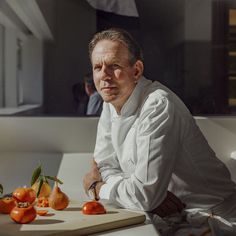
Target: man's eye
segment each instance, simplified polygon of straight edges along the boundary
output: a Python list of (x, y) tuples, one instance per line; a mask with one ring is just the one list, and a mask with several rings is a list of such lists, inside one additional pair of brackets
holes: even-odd
[(117, 69), (121, 67), (117, 64), (113, 64), (112, 67), (113, 71), (115, 69)]
[(95, 65), (94, 70), (97, 71), (101, 70), (101, 66), (96, 66)]

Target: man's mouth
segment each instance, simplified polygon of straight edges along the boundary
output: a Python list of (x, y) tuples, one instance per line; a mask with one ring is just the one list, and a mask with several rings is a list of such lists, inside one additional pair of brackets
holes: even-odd
[(117, 87), (113, 86), (105, 86), (100, 89), (104, 91), (109, 91), (115, 89)]

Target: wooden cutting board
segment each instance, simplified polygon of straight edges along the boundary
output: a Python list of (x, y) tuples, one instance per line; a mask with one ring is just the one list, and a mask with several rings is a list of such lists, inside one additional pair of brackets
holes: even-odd
[(116, 229), (122, 227), (142, 223), (146, 220), (145, 214), (119, 209), (112, 208), (105, 205), (106, 211), (107, 209), (107, 214), (97, 215), (84, 215), (81, 211), (82, 203), (71, 203), (68, 208), (62, 211), (56, 211), (50, 208), (46, 208), (52, 216), (37, 216), (36, 220), (28, 224), (16, 224), (10, 219), (8, 215), (0, 214), (0, 236), (46, 236), (61, 235), (65, 236), (78, 235), (86, 235), (94, 233), (101, 232), (112, 229)]

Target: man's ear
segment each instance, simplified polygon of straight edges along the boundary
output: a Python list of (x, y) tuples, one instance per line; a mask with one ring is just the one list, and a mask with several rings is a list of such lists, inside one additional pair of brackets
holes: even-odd
[(141, 62), (141, 60), (137, 60), (135, 64), (134, 65), (134, 71), (135, 69), (134, 76), (134, 77), (137, 82), (143, 73), (144, 67), (142, 60)]

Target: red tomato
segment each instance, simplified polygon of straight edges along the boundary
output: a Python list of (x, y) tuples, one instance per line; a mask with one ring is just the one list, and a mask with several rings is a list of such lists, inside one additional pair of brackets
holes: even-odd
[(106, 212), (106, 211), (103, 205), (100, 203), (96, 201), (89, 201), (91, 202), (87, 202), (83, 205), (82, 210), (83, 214), (93, 215), (98, 214), (105, 214)]
[(39, 197), (37, 203), (37, 207), (49, 207), (49, 201), (47, 197)]
[(11, 197), (8, 197), (0, 199), (0, 213), (7, 214), (9, 214), (14, 207), (16, 206), (15, 199)]
[(13, 196), (17, 202), (24, 202), (33, 203), (35, 201), (36, 197), (36, 193), (32, 188), (22, 187), (24, 188), (19, 188), (15, 189), (14, 193), (13, 191)]
[(48, 211), (46, 210), (37, 210), (37, 215), (42, 216), (46, 216), (48, 213)]
[(36, 217), (37, 215), (37, 213), (34, 207), (35, 206), (29, 205), (24, 207), (17, 206), (13, 208), (10, 214), (11, 219), (17, 223), (24, 224), (32, 222)]

